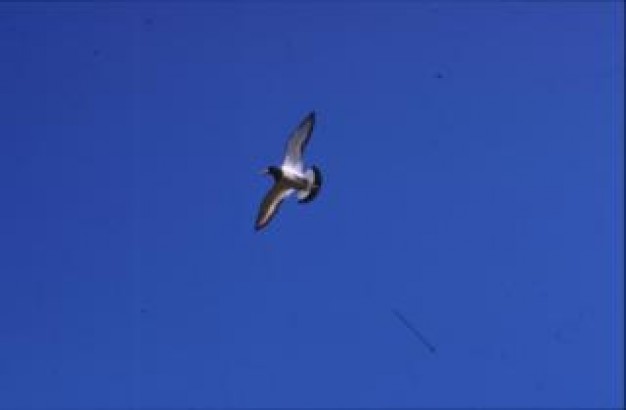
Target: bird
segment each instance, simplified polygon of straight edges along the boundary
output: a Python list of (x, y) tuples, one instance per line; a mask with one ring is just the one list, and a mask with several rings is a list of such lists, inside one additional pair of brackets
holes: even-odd
[(262, 170), (261, 174), (270, 176), (274, 179), (274, 184), (267, 193), (261, 203), (255, 225), (255, 231), (265, 228), (276, 214), (282, 202), (295, 192), (299, 203), (303, 204), (312, 202), (318, 195), (322, 185), (322, 175), (320, 169), (314, 165), (305, 170), (303, 157), (304, 151), (311, 137), (316, 118), (315, 111), (310, 111), (290, 135), (287, 142), (285, 156), (281, 166), (269, 166)]

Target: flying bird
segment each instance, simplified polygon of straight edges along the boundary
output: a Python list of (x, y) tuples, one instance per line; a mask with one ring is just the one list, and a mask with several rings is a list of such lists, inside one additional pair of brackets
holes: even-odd
[(315, 112), (310, 112), (300, 123), (293, 132), (287, 142), (285, 157), (281, 166), (269, 166), (263, 170), (262, 174), (272, 176), (275, 182), (261, 203), (255, 226), (257, 231), (265, 227), (276, 214), (283, 201), (295, 192), (300, 203), (309, 203), (317, 196), (322, 184), (322, 176), (320, 170), (314, 165), (305, 170), (303, 154), (312, 133), (315, 121)]

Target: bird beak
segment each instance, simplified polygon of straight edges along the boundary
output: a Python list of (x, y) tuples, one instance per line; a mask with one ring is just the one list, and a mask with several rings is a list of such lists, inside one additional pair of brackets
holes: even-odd
[(267, 168), (264, 169), (259, 172), (260, 175), (267, 175), (269, 173), (267, 169)]

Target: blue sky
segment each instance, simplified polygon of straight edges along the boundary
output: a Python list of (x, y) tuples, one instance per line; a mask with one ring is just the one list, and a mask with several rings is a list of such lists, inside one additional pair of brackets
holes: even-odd
[[(394, 2), (147, 3), (114, 3), (0, 4), (0, 219), (0, 408), (331, 407), (616, 407), (623, 403), (624, 284), (623, 279), (623, 2)], [(309, 110), (317, 111), (317, 123), (306, 157), (322, 169), (325, 184), (317, 200), (305, 206), (288, 200), (267, 229), (258, 233), (252, 228), (259, 203), (271, 183), (257, 171), (280, 160), (289, 133)], [(398, 310), (437, 350), (431, 354), (394, 313)]]

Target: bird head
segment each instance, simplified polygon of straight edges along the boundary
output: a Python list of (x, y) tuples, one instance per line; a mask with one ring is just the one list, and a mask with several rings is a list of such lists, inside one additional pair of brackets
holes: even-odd
[(269, 166), (261, 171), (262, 176), (263, 175), (270, 175), (276, 180), (280, 179), (282, 176), (282, 170), (279, 168), (275, 166)]

